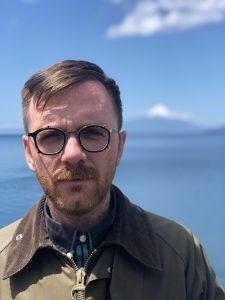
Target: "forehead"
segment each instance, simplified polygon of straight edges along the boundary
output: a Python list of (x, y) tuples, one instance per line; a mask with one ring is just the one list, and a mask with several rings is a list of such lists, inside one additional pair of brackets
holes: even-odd
[(80, 83), (64, 89), (51, 97), (43, 109), (43, 107), (36, 108), (32, 100), (29, 111), (29, 121), (30, 125), (36, 129), (42, 126), (54, 125), (71, 126), (69, 125), (75, 126), (84, 125), (90, 123), (102, 123), (111, 125), (107, 123), (117, 120), (112, 98), (104, 86), (99, 81), (85, 81), (87, 82)]

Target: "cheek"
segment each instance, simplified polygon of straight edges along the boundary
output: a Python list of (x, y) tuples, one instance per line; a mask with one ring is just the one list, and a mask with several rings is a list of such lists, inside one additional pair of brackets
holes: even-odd
[(115, 150), (113, 151), (110, 149), (107, 149), (112, 151), (102, 152), (102, 154), (96, 161), (96, 165), (100, 172), (109, 173), (113, 170), (114, 170), (117, 164), (117, 152)]
[(39, 156), (38, 158), (34, 160), (35, 167), (35, 171), (36, 173), (39, 172), (39, 174), (43, 174), (43, 176), (50, 177), (51, 177), (54, 171), (55, 167), (55, 163), (51, 158), (46, 156), (46, 157)]

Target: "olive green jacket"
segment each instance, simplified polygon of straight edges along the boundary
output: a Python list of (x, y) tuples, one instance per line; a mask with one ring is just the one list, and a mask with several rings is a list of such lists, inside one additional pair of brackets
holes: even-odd
[(201, 246), (195, 237), (182, 226), (174, 222), (147, 212), (130, 203), (126, 198), (117, 188), (113, 186), (118, 200), (118, 209), (114, 225), (103, 244), (92, 253), (84, 269), (78, 269), (75, 263), (71, 258), (57, 250), (49, 239), (46, 232), (43, 213), (44, 197), (23, 219), (0, 230), (0, 300), (38, 300), (42, 299), (51, 300), (85, 299), (92, 300), (220, 300), (225, 299), (225, 292), (216, 280), (215, 275), (208, 262)]

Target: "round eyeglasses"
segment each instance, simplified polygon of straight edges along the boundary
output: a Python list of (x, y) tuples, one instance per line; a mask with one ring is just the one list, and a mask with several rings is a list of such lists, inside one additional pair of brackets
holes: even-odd
[(68, 139), (68, 135), (72, 133), (76, 135), (81, 146), (85, 150), (89, 152), (99, 152), (103, 151), (108, 147), (110, 140), (110, 135), (114, 132), (118, 132), (118, 129), (114, 128), (107, 128), (106, 126), (98, 125), (88, 125), (82, 127), (76, 131), (65, 132), (64, 130), (50, 127), (38, 129), (37, 131), (28, 133), (28, 136), (33, 138), (36, 147), (39, 153), (46, 155), (54, 155), (60, 153), (64, 148)]

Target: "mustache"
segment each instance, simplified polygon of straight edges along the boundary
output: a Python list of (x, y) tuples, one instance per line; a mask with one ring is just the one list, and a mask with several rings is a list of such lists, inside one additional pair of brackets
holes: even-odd
[(97, 176), (97, 172), (94, 168), (81, 165), (76, 165), (78, 166), (69, 167), (61, 169), (56, 170), (53, 175), (53, 180), (57, 182), (64, 181), (76, 180), (93, 179), (97, 179), (98, 175)]

